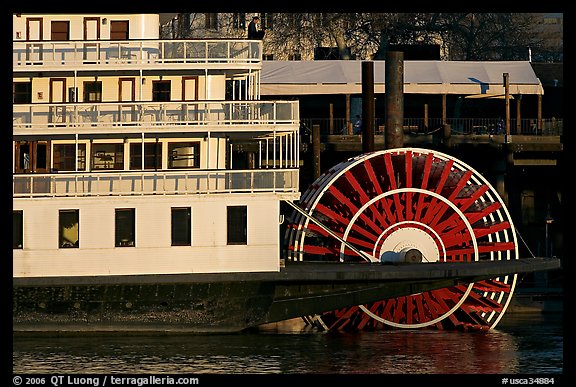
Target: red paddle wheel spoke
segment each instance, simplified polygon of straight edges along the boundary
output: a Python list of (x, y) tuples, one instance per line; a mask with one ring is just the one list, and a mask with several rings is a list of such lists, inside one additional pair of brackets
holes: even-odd
[[(445, 154), (430, 150), (414, 148), (402, 148), (362, 154), (336, 165), (319, 178), (302, 196), (301, 207), (347, 243), (343, 243), (301, 214), (293, 216), (286, 235), (287, 249), (293, 259), (339, 261), (343, 258), (366, 262), (366, 258), (358, 256), (347, 244), (382, 261), (401, 262), (407, 249), (417, 249), (421, 254), (423, 262), (462, 262), (482, 260), (517, 259), (517, 244), (514, 226), (502, 201), (493, 187), (479, 174), (467, 165)], [(327, 312), (316, 317), (330, 330), (340, 330), (416, 328), (487, 330), (496, 326), (506, 309), (515, 287), (516, 274), (508, 276), (443, 288)]]

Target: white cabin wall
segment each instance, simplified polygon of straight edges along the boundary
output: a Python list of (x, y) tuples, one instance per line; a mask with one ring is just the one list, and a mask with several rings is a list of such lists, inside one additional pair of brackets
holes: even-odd
[(207, 82), (206, 88), (208, 93), (206, 97), (207, 100), (225, 100), (226, 82), (225, 75), (209, 75), (206, 80)]
[[(278, 233), (270, 230), (278, 230), (279, 214), (279, 199), (273, 194), (236, 194), (160, 196), (68, 198), (14, 199), (13, 210), (23, 210), (24, 228), (24, 249), (13, 249), (13, 273), (14, 277), (31, 276), (117, 275), (138, 274), (274, 271), (279, 271), (280, 241)], [(114, 208), (136, 208), (136, 247), (114, 247)], [(80, 227), (79, 248), (58, 248), (58, 209), (79, 209)], [(226, 207), (233, 205), (247, 205), (248, 241), (246, 245), (227, 245), (227, 217)], [(192, 246), (171, 246), (171, 207), (191, 207), (192, 217)], [(26, 238), (32, 234), (35, 238)], [(46, 205), (48, 199), (51, 206)]]
[[(214, 169), (225, 169), (226, 165), (227, 143), (226, 138), (221, 136), (223, 134), (211, 134), (210, 142), (204, 140), (201, 145), (201, 168)], [(209, 147), (209, 153), (207, 152)], [(217, 136), (219, 137), (212, 137)]]
[(135, 24), (133, 29), (131, 29), (131, 39), (159, 39), (160, 35), (160, 14), (141, 14), (137, 16), (137, 20)]
[[(209, 75), (207, 79), (204, 75), (198, 76), (198, 93), (196, 97), (197, 100), (225, 100), (225, 77), (222, 75)], [(142, 85), (139, 76), (126, 76), (126, 78), (134, 78), (134, 95), (135, 101), (140, 101), (140, 86), (142, 89), (142, 101), (152, 101), (153, 82), (162, 79), (158, 76), (144, 75), (144, 82)], [(102, 102), (119, 102), (119, 80), (117, 76), (112, 77), (108, 76), (98, 76), (97, 80), (102, 82)], [(32, 79), (32, 103), (48, 103), (50, 100), (50, 77), (37, 78)], [(92, 82), (96, 80), (95, 76), (81, 77), (63, 77), (58, 76), (53, 78), (65, 79), (66, 84), (65, 97), (67, 102), (73, 102), (68, 100), (68, 89), (72, 87), (77, 87), (77, 102), (84, 102), (83, 97), (84, 91), (83, 86), (86, 81)], [(182, 76), (161, 76), (163, 80), (171, 80), (171, 101), (182, 101)], [(15, 78), (14, 81), (27, 82), (30, 78)], [(206, 90), (207, 85), (210, 89)]]
[(159, 14), (80, 14), (76, 15), (68, 14), (63, 15), (57, 14), (13, 14), (13, 40), (26, 40), (26, 18), (41, 18), (43, 21), (42, 25), (43, 40), (50, 40), (51, 32), (51, 21), (59, 21), (66, 20), (70, 21), (70, 40), (84, 40), (84, 17), (100, 17), (100, 40), (110, 40), (110, 21), (119, 20), (129, 20), (129, 39), (159, 39), (159, 33), (160, 19)]

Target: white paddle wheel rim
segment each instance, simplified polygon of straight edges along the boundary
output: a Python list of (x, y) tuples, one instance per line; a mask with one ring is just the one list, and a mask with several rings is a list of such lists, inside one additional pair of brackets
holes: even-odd
[[(487, 190), (476, 199), (479, 202), (500, 204), (499, 208), (489, 213), (481, 219), (490, 222), (507, 222), (510, 229), (491, 231), (486, 237), (489, 242), (502, 243), (513, 243), (513, 249), (483, 251), (489, 255), (489, 260), (518, 259), (518, 247), (515, 228), (507, 208), (495, 189), (481, 174), (465, 163), (441, 152), (419, 148), (397, 148), (360, 155), (340, 163), (322, 175), (302, 196), (300, 201), (304, 206), (304, 210), (311, 218), (327, 191), (349, 171), (360, 164), (367, 163), (373, 158), (390, 155), (387, 157), (404, 156), (405, 163), (409, 157), (421, 156), (432, 159), (433, 166), (438, 167), (439, 160), (451, 165), (449, 172), (471, 173), (464, 187), (469, 188), (473, 184), (486, 186)], [(384, 318), (373, 313), (364, 305), (358, 305), (359, 309), (377, 321), (397, 328), (419, 328), (435, 324), (451, 315), (461, 307), (473, 290), (486, 299), (492, 300), (501, 305), (501, 310), (493, 309), (488, 311), (476, 312), (490, 324), (488, 329), (494, 328), (502, 318), (509, 305), (516, 286), (517, 273), (492, 279), (509, 286), (509, 290), (505, 291), (487, 287), (485, 291), (474, 290), (474, 283), (469, 283), (459, 301), (445, 313), (434, 319), (419, 323), (398, 323)], [(446, 205), (459, 216), (471, 237), (470, 241), (473, 246), (473, 260), (477, 261), (479, 257), (478, 245), (473, 227), (463, 212), (447, 198), (426, 188), (409, 187), (390, 190), (373, 197), (354, 214), (342, 235), (344, 240), (348, 239), (349, 233), (360, 214), (372, 204), (385, 197), (409, 192), (415, 194), (430, 195)], [(293, 235), (293, 254), (296, 259), (302, 260), (305, 254), (306, 234), (310, 224), (310, 218), (297, 214)], [(416, 225), (433, 239), (442, 242), (442, 237), (431, 227), (422, 222), (415, 221), (396, 222), (388, 228), (411, 224)], [(378, 250), (378, 246), (382, 247), (380, 240), (387, 230), (380, 234), (372, 249), (370, 261), (374, 261), (382, 255)], [(427, 172), (432, 173), (428, 160), (417, 165), (414, 158), (410, 162), (414, 162), (414, 168), (430, 168)], [(345, 243), (340, 243), (340, 262), (344, 255)], [(437, 253), (442, 256), (446, 256), (446, 250), (441, 242), (442, 249)], [(370, 254), (360, 255), (365, 261)], [(389, 171), (387, 165), (384, 170)], [(409, 171), (414, 173), (415, 169)]]

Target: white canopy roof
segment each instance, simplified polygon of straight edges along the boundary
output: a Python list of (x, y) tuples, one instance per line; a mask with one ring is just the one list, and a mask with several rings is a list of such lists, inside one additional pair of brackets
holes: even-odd
[[(509, 73), (509, 94), (543, 94), (543, 88), (529, 61), (404, 61), (404, 92), (420, 94), (451, 94), (498, 96), (504, 95), (503, 74)], [(261, 77), (261, 95), (349, 94), (358, 94), (362, 92), (362, 61), (348, 60), (325, 60), (321, 61), (263, 61)], [(374, 93), (384, 93), (385, 61), (374, 61)]]

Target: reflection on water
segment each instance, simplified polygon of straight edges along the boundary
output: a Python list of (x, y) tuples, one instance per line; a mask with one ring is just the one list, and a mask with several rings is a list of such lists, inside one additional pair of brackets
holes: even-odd
[(350, 333), (327, 333), (268, 327), (262, 330), (225, 335), (154, 336), (120, 337), (14, 338), (13, 351), (13, 369), (15, 373), (195, 373), (260, 374), (265, 373), (372, 374), (377, 373), (400, 374), (528, 374), (563, 374), (563, 344), (562, 317), (558, 315), (524, 315), (519, 317), (506, 316), (497, 328), (486, 333), (421, 330), (404, 330)]

